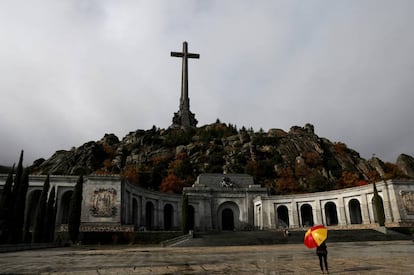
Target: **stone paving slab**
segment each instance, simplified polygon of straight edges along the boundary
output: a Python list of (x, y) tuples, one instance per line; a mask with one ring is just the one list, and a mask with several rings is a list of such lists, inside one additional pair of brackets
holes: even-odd
[[(287, 244), (281, 245), (247, 246), (213, 247), (170, 247), (120, 246), (85, 246), (13, 252), (0, 254), (0, 274), (127, 274), (320, 274), (318, 259), (314, 250), (308, 249), (303, 244)], [(357, 242), (335, 243), (328, 244), (328, 260), (331, 274), (414, 274), (414, 243), (410, 241), (378, 241), (376, 242)]]

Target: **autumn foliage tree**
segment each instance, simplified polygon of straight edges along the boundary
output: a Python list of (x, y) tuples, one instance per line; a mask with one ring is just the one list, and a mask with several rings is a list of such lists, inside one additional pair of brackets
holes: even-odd
[(184, 187), (189, 186), (194, 182), (193, 168), (187, 154), (185, 153), (181, 153), (176, 156), (176, 159), (169, 164), (167, 176), (163, 179), (160, 187), (160, 191), (164, 192), (181, 193)]
[(385, 168), (385, 174), (383, 179), (385, 180), (392, 179), (403, 179), (408, 178), (398, 167), (397, 165), (392, 163), (387, 162), (384, 164)]
[(137, 185), (139, 185), (139, 174), (135, 165), (127, 165), (123, 170), (120, 175), (121, 177), (126, 179), (127, 180), (132, 184)]
[(179, 178), (174, 174), (170, 173), (162, 180), (162, 183), (160, 187), (160, 191), (163, 192), (177, 193), (177, 194), (182, 192), (183, 189), (186, 185), (184, 180)]
[(278, 172), (278, 177), (276, 181), (275, 190), (276, 194), (288, 194), (297, 192), (299, 189), (298, 182), (294, 175), (293, 169), (290, 167), (283, 167), (285, 168), (281, 168)]
[(359, 183), (360, 178), (359, 174), (355, 172), (345, 171), (342, 172), (342, 176), (337, 182), (337, 189), (339, 189), (357, 186), (358, 181)]

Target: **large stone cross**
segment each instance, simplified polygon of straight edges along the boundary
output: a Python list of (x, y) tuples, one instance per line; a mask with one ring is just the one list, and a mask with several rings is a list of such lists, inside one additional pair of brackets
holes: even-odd
[(178, 57), (182, 58), (182, 71), (181, 90), (180, 107), (179, 114), (181, 118), (181, 126), (187, 127), (188, 126), (196, 126), (191, 124), (190, 117), (195, 115), (190, 114), (189, 107), (188, 84), (188, 58), (193, 58), (197, 59), (200, 58), (200, 54), (190, 53), (188, 51), (188, 46), (187, 42), (183, 42), (183, 52), (171, 52), (171, 57)]

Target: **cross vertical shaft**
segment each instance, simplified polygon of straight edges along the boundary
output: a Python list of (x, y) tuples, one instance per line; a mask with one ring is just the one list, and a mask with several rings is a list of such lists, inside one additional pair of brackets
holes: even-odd
[(188, 58), (198, 59), (201, 56), (198, 54), (188, 53), (188, 46), (187, 42), (183, 42), (183, 48), (182, 52), (171, 52), (171, 57), (178, 57), (182, 58), (182, 71), (181, 88), (180, 107), (179, 112), (174, 115), (173, 122), (174, 124), (178, 124), (185, 127), (194, 126), (197, 122), (194, 117), (194, 115), (190, 111), (189, 101), (188, 86)]

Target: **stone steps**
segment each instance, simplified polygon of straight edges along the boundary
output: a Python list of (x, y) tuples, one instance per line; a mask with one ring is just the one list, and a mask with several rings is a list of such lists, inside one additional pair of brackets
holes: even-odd
[[(190, 247), (198, 246), (202, 247), (215, 246), (232, 246), (255, 245), (289, 244), (303, 243), (303, 241), (305, 230), (290, 231), (289, 237), (287, 236), (281, 231), (237, 231), (207, 232), (200, 232), (194, 233), (194, 237), (173, 246)], [(374, 229), (357, 229), (355, 230), (328, 230), (328, 242), (342, 242), (365, 241), (376, 241), (399, 240), (409, 240), (413, 237), (387, 230), (387, 234), (382, 233)]]

